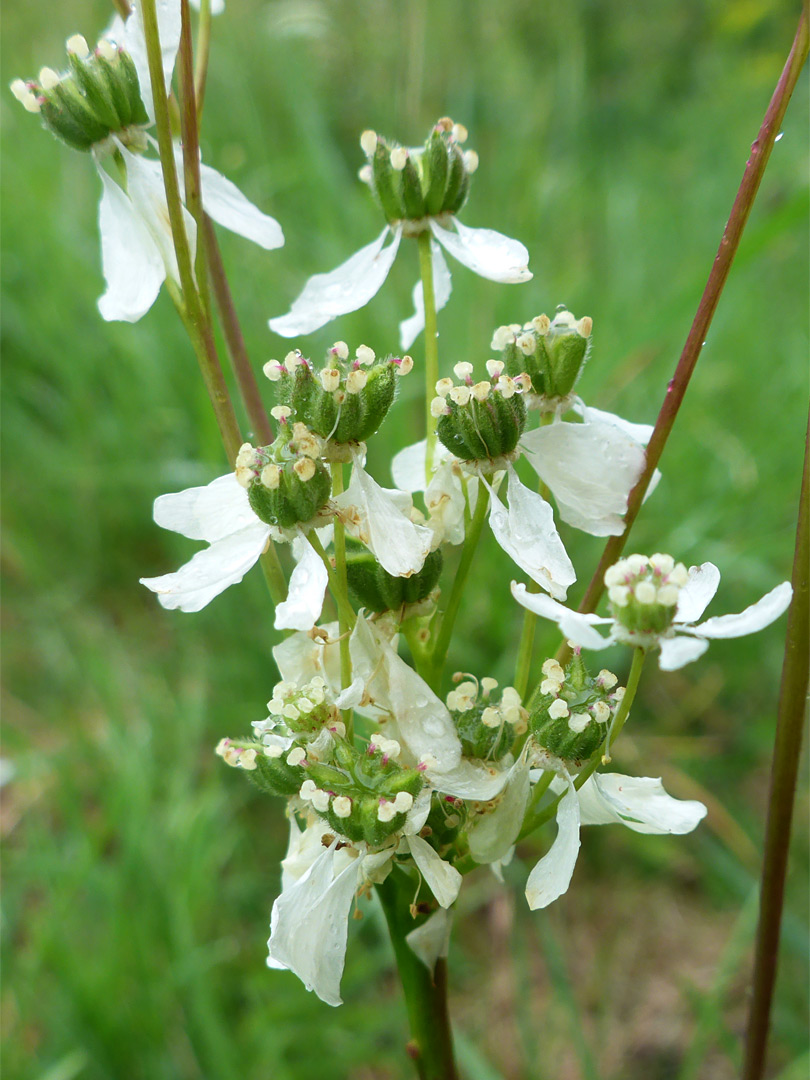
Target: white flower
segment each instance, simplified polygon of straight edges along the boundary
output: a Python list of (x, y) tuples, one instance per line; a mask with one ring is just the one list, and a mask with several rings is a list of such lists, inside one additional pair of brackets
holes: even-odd
[[(680, 589), (673, 624), (654, 639), (660, 647), (659, 665), (664, 670), (675, 670), (696, 659), (705, 652), (711, 639), (739, 637), (762, 630), (776, 620), (790, 604), (793, 590), (789, 582), (783, 582), (741, 613), (712, 618), (694, 625), (717, 590), (721, 574), (715, 565), (709, 562), (690, 568), (686, 584)], [(539, 615), (557, 622), (564, 637), (576, 645), (593, 650), (603, 649), (616, 642), (651, 644), (648, 640), (635, 642), (622, 625), (615, 619), (570, 610), (547, 596), (529, 593), (523, 584), (512, 582), (512, 593), (520, 604)], [(594, 628), (599, 625), (610, 626), (609, 636), (605, 637)]]
[[(376, 295), (387, 277), (398, 250), (403, 233), (403, 223), (387, 226), (377, 239), (357, 252), (333, 271), (311, 277), (287, 314), (269, 320), (269, 327), (284, 338), (312, 332), (339, 316), (362, 308)], [(445, 305), (450, 295), (450, 275), (438, 245), (480, 276), (503, 283), (517, 283), (527, 281), (533, 276), (528, 269), (528, 253), (523, 244), (492, 230), (468, 228), (452, 216), (444, 221), (451, 227), (446, 228), (435, 218), (427, 219), (433, 236), (431, 245), (435, 298), (437, 310)], [(401, 347), (406, 351), (424, 327), (424, 308), (421, 285), (417, 283), (414, 293), (415, 314), (401, 324)]]
[[(158, 595), (159, 601), (164, 608), (192, 612), (199, 611), (230, 585), (238, 583), (264, 552), (270, 540), (271, 528), (257, 517), (251, 508), (246, 490), (239, 484), (233, 473), (228, 473), (207, 485), (161, 496), (155, 501), (153, 515), (157, 525), (193, 539), (207, 541), (210, 546), (196, 554), (179, 571), (154, 578), (142, 578), (140, 582)], [(287, 599), (276, 607), (275, 624), (276, 629), (310, 630), (320, 616), (328, 575), (321, 559), (304, 535), (300, 534), (293, 542), (293, 552), (297, 563), (290, 580)]]
[(681, 835), (692, 831), (706, 814), (706, 807), (701, 802), (676, 800), (667, 794), (659, 778), (636, 778), (619, 774), (595, 774), (577, 791), (571, 777), (566, 773), (564, 779), (555, 779), (550, 787), (556, 791), (567, 790), (558, 804), (556, 818), (559, 832), (547, 854), (535, 865), (527, 880), (526, 895), (530, 910), (543, 909), (568, 890), (580, 846), (580, 825), (619, 823), (639, 833)]
[[(131, 152), (117, 136), (94, 147), (92, 153), (103, 187), (99, 213), (103, 270), (108, 289), (98, 301), (103, 319), (135, 322), (151, 307), (166, 276), (179, 281), (160, 163)], [(271, 250), (285, 242), (280, 225), (249, 202), (237, 187), (211, 167), (200, 164), (201, 198), (204, 211), (217, 223)], [(107, 35), (129, 53), (137, 70), (142, 100), (151, 119), (154, 115), (145, 41), (139, 8), (135, 8), (125, 23), (117, 18)], [(165, 80), (169, 87), (180, 36), (180, 5), (174, 0), (158, 0), (157, 11)], [(104, 166), (112, 151), (118, 152), (126, 174), (125, 184), (119, 184), (113, 167), (109, 173)], [(196, 244), (195, 223), (184, 209), (184, 219), (193, 261)], [(183, 196), (182, 151), (177, 146), (178, 176)]]

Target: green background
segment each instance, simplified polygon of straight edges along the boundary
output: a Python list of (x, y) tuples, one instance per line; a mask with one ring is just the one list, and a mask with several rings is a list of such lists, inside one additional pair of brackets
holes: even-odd
[[(265, 970), (265, 935), (286, 835), (281, 810), (213, 758), (214, 743), (261, 718), (274, 681), (272, 617), (258, 571), (195, 616), (163, 611), (136, 579), (174, 569), (199, 546), (161, 531), (150, 521), (153, 498), (224, 472), (218, 436), (190, 349), (166, 293), (136, 326), (102, 323), (95, 306), (102, 287), (96, 216), (100, 185), (89, 160), (60, 146), (4, 91), (1, 102), (3, 135), (4, 756), (15, 770), (1, 797), (5, 877), (3, 1021), (7, 1080), (235, 1080), (408, 1077), (404, 1015), (380, 918), (370, 905), (350, 936), (342, 1009), (323, 1006), (290, 975)], [(594, 353), (578, 389), (589, 403), (653, 422), (705, 282), (749, 150), (792, 39), (799, 8), (750, 0), (643, 4), (389, 0), (232, 0), (216, 22), (203, 129), (203, 156), (284, 225), (287, 246), (268, 254), (225, 232), (220, 240), (255, 369), (289, 348), (265, 324), (286, 309), (310, 273), (330, 269), (379, 233), (383, 223), (357, 176), (365, 127), (415, 145), (440, 114), (463, 121), (481, 161), (462, 220), (519, 237), (531, 251), (532, 282), (500, 287), (453, 265), (453, 297), (440, 319), (442, 366), (487, 359), (492, 328), (566, 305), (594, 318)], [(521, 848), (502, 888), (485, 872), (465, 882), (450, 972), (460, 1055), (467, 1078), (723, 1079), (735, 1076), (744, 1021), (756, 882), (785, 619), (753, 638), (715, 644), (704, 658), (679, 673), (646, 672), (633, 720), (614, 753), (618, 770), (662, 777), (673, 795), (707, 801), (710, 817), (690, 838), (641, 837), (622, 829), (587, 830), (571, 891), (545, 913), (529, 914), (522, 895), (527, 869), (553, 838), (553, 827)], [(790, 574), (805, 421), (807, 370), (807, 73), (790, 109), (687, 398), (662, 463), (664, 478), (636, 524), (632, 550), (668, 550), (687, 563), (715, 560), (724, 576), (712, 615), (741, 609)], [(771, 1076), (802, 1077), (807, 1064), (807, 782), (804, 768), (775, 1011)], [(512, 570), (491, 540), (478, 552), (451, 665), (509, 682), (521, 619), (505, 588)], [(63, 39), (79, 29), (91, 41), (110, 16), (103, 2), (4, 4), (3, 79), (63, 65)], [(407, 245), (375, 301), (302, 343), (315, 358), (337, 337), (393, 352), (417, 272), (415, 245)], [(389, 483), (386, 461), (420, 432), (420, 339), (415, 370), (369, 454), (376, 476)], [(583, 582), (599, 559), (600, 541), (562, 530)], [(546, 630), (536, 660), (558, 643)]]

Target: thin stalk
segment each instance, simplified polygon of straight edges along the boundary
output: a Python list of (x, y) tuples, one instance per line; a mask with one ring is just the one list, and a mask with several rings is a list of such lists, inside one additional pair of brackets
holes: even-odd
[[(345, 529), (342, 521), (336, 514), (334, 521), (335, 576), (341, 599), (338, 605), (339, 621), (341, 686), (344, 690), (352, 683), (352, 668), (349, 635), (351, 628), (351, 620), (347, 620), (347, 611), (351, 611), (348, 593)], [(344, 492), (343, 464), (334, 461), (331, 465), (332, 479), (332, 494), (335, 498)], [(352, 724), (352, 710), (343, 710), (342, 716), (347, 732), (347, 737), (351, 740)]]
[(800, 73), (808, 54), (808, 7), (805, 1), (793, 44), (747, 161), (740, 186), (720, 242), (719, 248), (674, 375), (668, 386), (647, 450), (644, 471), (629, 496), (624, 531), (621, 536), (609, 538), (598, 566), (579, 607), (582, 612), (594, 611), (603, 593), (605, 572), (621, 555), (669, 436), (707, 336), (708, 330), (724, 287), (786, 110)]
[[(574, 786), (578, 791), (602, 763), (609, 759), (609, 744), (615, 741), (628, 719), (633, 702), (636, 695), (646, 655), (645, 650), (641, 648), (635, 648), (626, 689), (605, 741), (604, 748), (600, 748), (574, 780)], [(559, 803), (565, 793), (563, 792), (538, 813), (527, 812), (518, 839), (522, 839), (554, 817)]]
[(210, 325), (205, 316), (195, 284), (190, 249), (184, 221), (170, 127), (167, 94), (162, 65), (155, 0), (143, 0), (141, 9), (153, 97), (159, 150), (169, 217), (182, 292), (181, 314), (192, 341), (229, 461), (234, 461), (243, 440), (219, 362)]
[(183, 163), (185, 206), (194, 219), (197, 227), (196, 248), (194, 267), (196, 282), (202, 306), (210, 322), (209, 305), (207, 293), (205, 246), (200, 167), (199, 122), (194, 84), (193, 63), (193, 49), (191, 33), (190, 12), (188, 0), (181, 0), (181, 34), (178, 55), (178, 66), (181, 104), (180, 115)]
[(119, 15), (125, 20), (128, 18), (131, 13), (131, 8), (128, 0), (112, 0), (112, 3)]
[(273, 430), (267, 415), (249, 358), (241, 328), (226, 275), (214, 227), (210, 218), (203, 214), (203, 227), (209, 277), (230, 360), (253, 433), (260, 445), (266, 445), (273, 441)]
[(468, 576), (486, 516), (489, 503), (489, 492), (483, 483), (479, 481), (476, 505), (472, 520), (466, 534), (461, 557), (448, 601), (440, 626), (430, 665), (432, 677), (428, 681), (434, 690), (438, 689), (447, 655), (454, 625)]
[(194, 77), (194, 81), (198, 118), (202, 112), (206, 85), (210, 47), (212, 18), (211, 9), (211, 0), (201, 0), (199, 11), (199, 17), (197, 41), (197, 53)]
[(425, 315), (425, 376), (426, 428), (426, 478), (430, 481), (436, 442), (436, 420), (431, 411), (431, 403), (435, 395), (435, 387), (439, 377), (437, 316), (436, 311), (431, 248), (431, 233), (426, 231), (419, 234), (418, 241), (419, 258)]
[(794, 801), (810, 672), (810, 445), (810, 421), (809, 417), (798, 518), (792, 580), (793, 599), (789, 613), (771, 775), (762, 874), (760, 911), (756, 942), (752, 992), (742, 1080), (760, 1080), (764, 1072), (771, 1006), (776, 977), (781, 923)]
[(453, 1051), (453, 1045), (447, 1000), (447, 968), (445, 959), (439, 959), (432, 975), (428, 968), (409, 947), (405, 937), (417, 925), (411, 915), (410, 906), (414, 890), (412, 880), (399, 869), (394, 869), (383, 883), (376, 886), (388, 926), (406, 1004), (412, 1039), (405, 1050), (414, 1062), (420, 1080), (458, 1080)]

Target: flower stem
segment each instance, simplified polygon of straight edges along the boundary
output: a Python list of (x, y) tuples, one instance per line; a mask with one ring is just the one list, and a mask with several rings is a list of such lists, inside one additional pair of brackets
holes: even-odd
[[(336, 514), (334, 521), (335, 577), (339, 595), (338, 602), (340, 649), (341, 689), (348, 688), (352, 680), (352, 668), (349, 635), (354, 621), (346, 616), (352, 612), (348, 596), (345, 529), (342, 521)], [(331, 465), (332, 479), (332, 494), (334, 498), (344, 492), (343, 464), (334, 461)], [(352, 739), (352, 710), (344, 710), (342, 714), (347, 733), (347, 738)]]
[[(588, 763), (578, 774), (574, 781), (575, 788), (579, 790), (595, 771), (599, 765), (609, 761), (609, 744), (617, 738), (628, 718), (638, 687), (646, 655), (645, 650), (641, 648), (635, 648), (625, 693), (614, 718), (603, 746), (596, 752)], [(564, 795), (564, 791), (539, 812), (534, 812), (535, 798), (530, 802), (518, 840), (522, 839), (552, 818), (556, 812), (557, 806)]]
[(197, 42), (197, 56), (194, 75), (195, 94), (197, 105), (198, 117), (202, 112), (206, 85), (210, 47), (212, 15), (211, 10), (211, 0), (201, 0), (199, 11), (199, 20)]
[(454, 625), (468, 576), (489, 506), (489, 492), (483, 483), (479, 480), (476, 505), (470, 526), (467, 530), (460, 561), (456, 573), (446, 608), (443, 614), (430, 665), (431, 678), (427, 680), (433, 689), (437, 691), (440, 684)]
[(193, 52), (189, 5), (188, 0), (181, 0), (181, 34), (178, 55), (178, 66), (181, 103), (180, 114), (184, 181), (185, 205), (197, 225), (196, 252), (194, 263), (194, 272), (201, 303), (210, 324), (210, 307), (207, 294), (206, 268), (200, 166), (199, 123), (193, 73)]
[(407, 1052), (414, 1062), (420, 1080), (458, 1080), (453, 1051), (453, 1046), (447, 1000), (447, 966), (445, 958), (438, 959), (433, 974), (410, 948), (405, 936), (419, 924), (411, 917), (410, 906), (414, 890), (412, 880), (396, 867), (384, 882), (376, 886), (388, 926), (407, 1009), (412, 1038), (407, 1047)]
[(436, 421), (431, 412), (431, 403), (435, 393), (435, 387), (439, 377), (437, 316), (436, 311), (431, 246), (431, 235), (428, 230), (419, 234), (418, 239), (419, 258), (425, 315), (425, 392), (426, 414), (426, 479), (430, 481), (436, 442)]
[(808, 53), (808, 15), (805, 1), (792, 47), (754, 143), (704, 291), (673, 377), (669, 383), (647, 450), (644, 471), (629, 496), (624, 531), (621, 536), (609, 538), (598, 566), (579, 607), (582, 612), (594, 611), (603, 592), (605, 571), (620, 557), (670, 433), (707, 336), (708, 330), (724, 287), (743, 232), (789, 102)]
[(777, 967), (781, 923), (797, 773), (801, 757), (801, 747), (810, 664), (810, 423), (809, 417), (798, 518), (792, 580), (793, 599), (789, 613), (772, 765), (762, 873), (760, 911), (756, 942), (752, 992), (742, 1080), (761, 1080), (764, 1070), (771, 1007)]

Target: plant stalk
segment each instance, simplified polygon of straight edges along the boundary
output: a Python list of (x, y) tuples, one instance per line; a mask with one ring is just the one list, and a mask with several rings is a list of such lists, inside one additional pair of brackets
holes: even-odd
[(809, 416), (799, 508), (792, 579), (793, 599), (789, 612), (771, 776), (762, 872), (760, 909), (755, 952), (752, 993), (748, 1023), (742, 1080), (760, 1080), (764, 1073), (772, 1001), (777, 971), (779, 943), (792, 820), (810, 673), (810, 420)]

